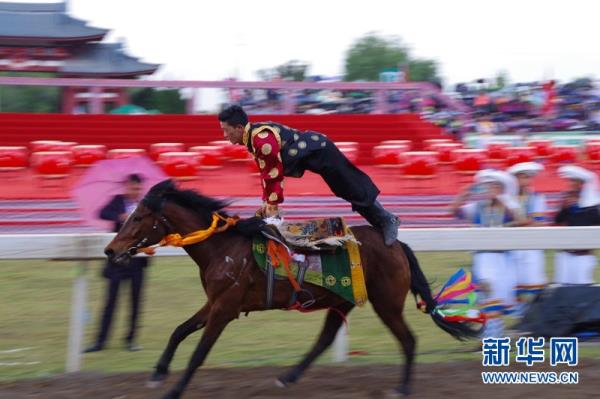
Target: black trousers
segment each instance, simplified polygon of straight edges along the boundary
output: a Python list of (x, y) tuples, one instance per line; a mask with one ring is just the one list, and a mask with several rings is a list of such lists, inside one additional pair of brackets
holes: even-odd
[(126, 342), (131, 342), (135, 340), (138, 324), (140, 309), (141, 297), (144, 274), (144, 268), (135, 265), (129, 268), (126, 272), (118, 271), (110, 271), (111, 266), (107, 265), (108, 271), (103, 274), (107, 279), (105, 302), (102, 315), (100, 329), (96, 342), (103, 345), (108, 338), (118, 297), (120, 287), (124, 284), (130, 283), (130, 303), (131, 307), (129, 320), (130, 322), (128, 333), (125, 338)]
[(352, 209), (356, 211), (361, 209), (370, 207), (373, 204), (380, 192), (374, 183), (371, 178), (349, 161), (343, 153), (332, 143), (328, 142), (326, 147), (322, 150), (313, 152), (301, 161), (305, 170), (309, 170), (320, 175), (336, 196), (345, 200), (352, 204)]

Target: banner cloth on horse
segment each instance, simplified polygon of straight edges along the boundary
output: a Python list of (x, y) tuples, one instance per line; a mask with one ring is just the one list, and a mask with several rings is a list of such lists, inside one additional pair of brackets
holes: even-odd
[(288, 278), (296, 291), (299, 291), (299, 285), (303, 281), (326, 288), (352, 303), (362, 307), (367, 301), (366, 286), (358, 247), (358, 243), (342, 218), (323, 219), (311, 220), (304, 222), (283, 224), (277, 228), (285, 239), (286, 243), (303, 249), (301, 257), (291, 253), (282, 243), (262, 236), (254, 237), (252, 248), (255, 259), (261, 270), (268, 274), (268, 264), (273, 265), (275, 277)]

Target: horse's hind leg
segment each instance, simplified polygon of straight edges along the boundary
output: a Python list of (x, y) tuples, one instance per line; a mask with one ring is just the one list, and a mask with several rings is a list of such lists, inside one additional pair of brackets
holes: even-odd
[(407, 396), (410, 392), (410, 382), (415, 352), (416, 340), (414, 336), (408, 327), (402, 315), (403, 306), (398, 307), (393, 305), (392, 303), (380, 304), (373, 302), (374, 309), (381, 319), (399, 341), (403, 349), (406, 358), (402, 382), (396, 391)]
[(301, 362), (285, 374), (277, 379), (278, 385), (284, 386), (296, 382), (317, 357), (321, 355), (333, 342), (339, 329), (344, 321), (345, 316), (350, 312), (354, 305), (350, 303), (348, 303), (336, 308), (330, 308), (327, 314), (324, 326), (316, 342)]
[(205, 304), (200, 310), (191, 317), (176, 328), (171, 335), (168, 343), (155, 367), (155, 370), (150, 379), (150, 385), (156, 385), (160, 382), (165, 379), (169, 372), (169, 366), (172, 359), (179, 344), (188, 336), (192, 333), (204, 327), (206, 323), (209, 314), (210, 308), (208, 304)]

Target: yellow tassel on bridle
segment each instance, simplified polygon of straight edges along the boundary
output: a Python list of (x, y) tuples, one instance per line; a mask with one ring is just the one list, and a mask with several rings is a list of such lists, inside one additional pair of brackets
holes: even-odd
[[(212, 221), (210, 226), (206, 229), (192, 232), (183, 236), (177, 233), (166, 235), (157, 245), (138, 249), (138, 252), (144, 253), (148, 255), (154, 255), (156, 247), (168, 246), (183, 247), (201, 242), (212, 236), (213, 234), (222, 232), (233, 226), (238, 222), (239, 218), (238, 216), (230, 217), (224, 217), (215, 212), (212, 215)], [(218, 226), (219, 221), (223, 221), (226, 223), (221, 226)]]

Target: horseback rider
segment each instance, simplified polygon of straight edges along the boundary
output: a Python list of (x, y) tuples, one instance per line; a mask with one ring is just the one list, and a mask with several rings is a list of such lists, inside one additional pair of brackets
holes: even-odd
[(279, 205), (284, 201), (283, 188), (284, 176), (300, 177), (308, 170), (320, 175), (335, 195), (351, 203), (352, 209), (360, 214), (372, 225), (381, 231), (386, 245), (390, 246), (397, 240), (397, 230), (400, 223), (398, 218), (383, 208), (376, 198), (380, 192), (371, 179), (348, 160), (325, 134), (309, 131), (301, 131), (279, 124), (271, 122), (249, 123), (246, 112), (239, 105), (232, 105), (220, 112), (218, 118), (226, 139), (235, 144), (244, 145), (254, 157), (260, 171), (263, 190), (263, 206), (256, 214), (263, 217), (279, 217)]

